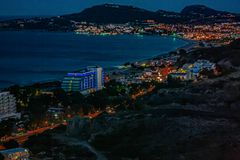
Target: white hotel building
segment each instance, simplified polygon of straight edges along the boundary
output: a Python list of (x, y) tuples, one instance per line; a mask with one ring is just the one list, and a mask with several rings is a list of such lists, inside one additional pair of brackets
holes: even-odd
[(11, 94), (9, 93), (11, 92), (0, 92), (0, 122), (4, 120), (6, 120), (12, 118), (20, 118), (20, 113), (17, 113), (16, 108), (16, 98)]

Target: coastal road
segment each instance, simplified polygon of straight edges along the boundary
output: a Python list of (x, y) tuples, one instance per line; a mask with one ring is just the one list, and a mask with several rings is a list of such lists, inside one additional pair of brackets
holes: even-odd
[[(27, 141), (30, 136), (37, 135), (43, 133), (45, 131), (56, 128), (62, 124), (65, 125), (68, 125), (65, 123), (61, 123), (61, 124), (57, 124), (41, 128), (39, 128), (35, 130), (29, 131), (26, 133), (22, 135), (11, 136), (2, 138), (0, 141), (3, 142), (7, 142), (11, 140), (16, 140), (19, 144), (23, 144), (26, 140)], [(101, 114), (103, 113), (101, 112), (96, 112), (91, 114), (90, 114), (84, 117), (86, 117), (92, 119), (97, 117)]]
[(56, 125), (45, 127), (30, 131), (29, 131), (26, 133), (22, 135), (11, 136), (7, 137), (1, 139), (2, 142), (6, 142), (12, 140), (16, 140), (19, 144), (23, 144), (26, 140), (27, 141), (30, 136), (37, 135), (42, 133), (47, 130), (53, 129), (61, 125), (62, 124), (56, 124)]
[(155, 88), (155, 86), (151, 86), (145, 91), (140, 91), (140, 92), (136, 94), (131, 96), (133, 100), (135, 100), (139, 97), (152, 92)]

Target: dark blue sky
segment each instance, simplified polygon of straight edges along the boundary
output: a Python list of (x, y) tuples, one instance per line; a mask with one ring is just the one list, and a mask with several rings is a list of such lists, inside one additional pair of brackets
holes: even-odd
[(152, 10), (162, 9), (166, 10), (175, 11), (180, 11), (184, 6), (192, 4), (203, 4), (219, 10), (223, 10), (228, 11), (240, 13), (240, 0), (0, 0), (0, 16), (13, 15), (61, 15), (67, 13), (73, 13), (78, 12), (84, 9), (93, 5), (107, 3), (116, 3), (121, 4), (132, 5)]

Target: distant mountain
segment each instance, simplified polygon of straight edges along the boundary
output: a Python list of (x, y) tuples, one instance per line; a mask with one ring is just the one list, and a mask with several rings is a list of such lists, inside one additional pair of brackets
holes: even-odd
[(112, 4), (104, 4), (91, 7), (84, 10), (82, 12), (55, 17), (51, 17), (25, 18), (14, 20), (6, 20), (0, 21), (0, 30), (19, 29), (41, 29), (54, 31), (58, 30), (71, 31), (75, 29), (76, 22), (89, 22), (99, 24), (122, 24), (130, 22), (131, 23), (140, 23), (146, 20), (154, 20), (157, 22), (169, 24), (185, 23), (189, 24), (207, 24), (227, 22), (233, 22), (240, 21), (240, 15), (235, 14), (227, 12), (215, 10), (203, 5), (194, 5), (185, 7), (180, 13), (161, 10), (155, 11), (151, 11), (131, 6)]
[(181, 14), (185, 15), (200, 16), (206, 17), (211, 16), (223, 15), (230, 14), (229, 12), (219, 11), (216, 10), (208, 7), (204, 5), (192, 5), (190, 6), (186, 6), (181, 12)]
[(102, 5), (94, 6), (93, 7), (85, 9), (85, 10), (79, 13), (68, 15), (62, 16), (65, 18), (77, 21), (85, 21), (99, 23), (125, 23), (137, 20), (142, 20), (155, 17), (154, 16), (154, 13), (143, 9), (137, 8), (130, 6), (123, 6), (111, 4), (106, 4)]
[(159, 10), (155, 12), (158, 16), (171, 17), (183, 17), (183, 15), (181, 13), (173, 12), (163, 10)]
[(118, 5), (114, 4), (105, 4), (103, 5), (99, 5), (88, 8), (79, 13), (61, 16), (64, 18), (70, 19), (76, 21), (84, 21), (98, 23), (123, 23), (141, 21), (148, 19), (151, 19), (167, 23), (171, 23), (180, 22), (180, 21), (179, 17), (169, 16), (168, 18), (168, 16), (170, 12), (172, 16), (174, 12), (160, 11), (155, 12), (131, 6)]
[[(17, 19), (28, 19), (36, 17), (34, 16), (0, 16), (0, 21), (12, 20)], [(40, 16), (39, 15), (39, 17), (40, 17)]]
[[(99, 5), (88, 8), (79, 13), (61, 16), (64, 18), (75, 21), (82, 21), (98, 23), (122, 23), (142, 21), (148, 19), (154, 20), (158, 22), (167, 23), (186, 23), (193, 22), (192, 20), (194, 19), (194, 23), (199, 23), (198, 22), (202, 23), (206, 22), (213, 23), (216, 21), (221, 21), (227, 18), (225, 17), (231, 15), (235, 16), (236, 14), (231, 13), (222, 11), (218, 11), (203, 5), (193, 5), (185, 7), (180, 13), (161, 10), (156, 11), (156, 12), (143, 9), (131, 6), (120, 5), (114, 4), (106, 4), (102, 5)], [(207, 20), (202, 21), (202, 19), (197, 18), (210, 17), (212, 18)]]

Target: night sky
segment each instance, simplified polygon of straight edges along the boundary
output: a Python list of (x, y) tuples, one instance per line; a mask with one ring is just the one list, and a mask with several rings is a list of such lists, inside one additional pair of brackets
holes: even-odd
[(206, 5), (215, 9), (240, 13), (240, 0), (0, 0), (0, 16), (13, 16), (20, 15), (18, 16), (45, 15), (60, 15), (68, 13), (73, 13), (78, 12), (86, 8), (97, 4), (110, 3), (115, 3), (128, 5), (132, 5), (143, 8), (147, 9), (152, 10), (162, 9), (172, 11), (180, 11), (184, 6), (192, 4), (202, 4)]

